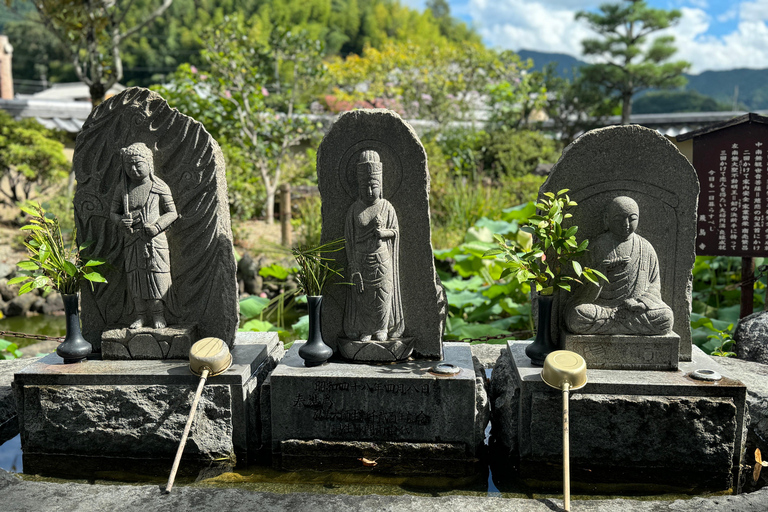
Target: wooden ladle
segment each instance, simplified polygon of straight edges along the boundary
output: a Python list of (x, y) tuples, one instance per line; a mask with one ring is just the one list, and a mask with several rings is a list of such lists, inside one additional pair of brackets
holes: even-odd
[(191, 409), (176, 455), (165, 491), (166, 495), (171, 491), (185, 446), (202, 392), (205, 383), (208, 377), (219, 375), (231, 367), (232, 363), (232, 356), (225, 342), (218, 338), (211, 337), (201, 339), (191, 346), (189, 357), (190, 362), (189, 369), (194, 374), (201, 377), (194, 398)]
[(551, 353), (546, 357), (541, 374), (542, 380), (548, 385), (562, 391), (563, 429), (563, 471), (564, 507), (565, 511), (570, 511), (570, 478), (569, 455), (569, 391), (580, 389), (587, 384), (587, 370), (584, 358), (575, 352), (560, 350)]

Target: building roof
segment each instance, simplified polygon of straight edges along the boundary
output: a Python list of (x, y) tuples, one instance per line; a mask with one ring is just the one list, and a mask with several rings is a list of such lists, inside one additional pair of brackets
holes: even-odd
[(26, 118), (34, 118), (46, 128), (63, 130), (72, 133), (78, 133), (92, 109), (91, 102), (42, 100), (30, 98), (26, 99), (0, 100), (0, 109), (4, 110), (17, 119)]
[(768, 117), (755, 113), (750, 113), (733, 117), (724, 121), (714, 124), (692, 131), (679, 135), (675, 138), (679, 141), (684, 141), (710, 133), (721, 130), (744, 123), (755, 123), (768, 124)]
[[(54, 84), (49, 88), (31, 95), (31, 98), (42, 100), (73, 101), (82, 101), (90, 103), (91, 99), (89, 87), (84, 82), (73, 82), (71, 83), (58, 83)], [(119, 84), (114, 84), (107, 92), (105, 98), (118, 94), (127, 88)]]

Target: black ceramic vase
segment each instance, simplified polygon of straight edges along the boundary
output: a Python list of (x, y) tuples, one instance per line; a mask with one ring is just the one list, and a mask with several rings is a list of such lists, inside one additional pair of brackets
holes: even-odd
[(324, 363), (333, 355), (333, 350), (323, 342), (320, 320), (323, 296), (307, 296), (309, 312), (309, 332), (307, 341), (298, 349), (299, 356), (305, 361), (305, 366), (311, 367), (320, 365)]
[(78, 294), (61, 294), (64, 304), (66, 319), (66, 333), (65, 340), (57, 347), (56, 354), (63, 358), (65, 363), (77, 363), (85, 360), (88, 355), (92, 353), (92, 345), (82, 337), (80, 325), (79, 314)]
[(538, 298), (538, 321), (536, 337), (533, 343), (528, 345), (525, 350), (525, 354), (529, 357), (534, 365), (538, 366), (542, 366), (547, 355), (552, 352), (558, 349), (551, 335), (551, 316), (553, 300), (553, 296), (540, 296)]

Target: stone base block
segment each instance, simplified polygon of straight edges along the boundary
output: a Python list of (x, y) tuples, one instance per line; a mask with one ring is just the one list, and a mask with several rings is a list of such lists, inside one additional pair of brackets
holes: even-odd
[[(118, 361), (90, 360), (77, 364), (66, 364), (55, 354), (50, 354), (15, 374), (14, 384), (22, 446), (25, 458), (30, 454), (71, 455), (99, 457), (172, 460), (177, 449), (199, 379), (189, 371), (188, 361)], [(232, 353), (233, 365), (228, 371), (207, 380), (185, 450), (185, 457), (202, 460), (245, 458), (255, 454), (260, 447), (259, 390), (268, 373), (282, 356), (284, 351), (276, 333), (238, 333)]]
[[(736, 485), (744, 449), (746, 388), (742, 383), (725, 377), (715, 382), (698, 381), (689, 376), (696, 369), (710, 369), (723, 374), (722, 369), (710, 358), (694, 346), (692, 362), (681, 362), (678, 371), (587, 370), (587, 386), (570, 394), (570, 452), (574, 475), (582, 471), (611, 475), (616, 482), (631, 483), (654, 481), (668, 485), (714, 489), (729, 489)], [(562, 393), (546, 385), (540, 377), (541, 368), (532, 366), (524, 351), (527, 342), (509, 342), (507, 351), (502, 353), (493, 372), (491, 395), (493, 405), (492, 436), (522, 468), (553, 468), (556, 480), (557, 466), (562, 459)]]
[[(362, 466), (360, 459), (384, 453), (406, 452), (425, 463), (434, 455), (433, 471), (449, 471), (443, 455), (437, 458), (436, 453), (449, 454), (450, 460), (467, 462), (475, 460), (479, 447), (483, 445), (485, 429), (489, 415), (484, 372), (473, 360), (469, 345), (461, 343), (444, 343), (444, 363), (454, 364), (459, 370), (455, 375), (441, 375), (430, 372), (436, 361), (415, 361), (384, 365), (373, 365), (332, 362), (316, 367), (305, 367), (298, 354), (299, 343), (295, 343), (268, 378), (263, 389), (262, 424), (270, 424), (270, 432), (264, 431), (265, 442), (271, 442), (276, 465), (290, 466), (298, 451), (292, 447), (298, 443), (311, 442), (313, 456), (304, 467), (321, 466), (323, 460), (347, 458), (347, 466)], [(391, 471), (397, 471), (397, 466), (392, 464)]]
[(680, 336), (674, 333), (656, 336), (616, 335), (584, 335), (561, 332), (561, 338), (564, 342), (565, 349), (583, 355), (589, 369), (622, 370), (677, 370)]
[(102, 334), (101, 343), (101, 350), (102, 358), (106, 360), (119, 360), (188, 359), (190, 347), (197, 339), (195, 326), (174, 326), (161, 329), (156, 329), (144, 327), (136, 329), (126, 328), (108, 330)]

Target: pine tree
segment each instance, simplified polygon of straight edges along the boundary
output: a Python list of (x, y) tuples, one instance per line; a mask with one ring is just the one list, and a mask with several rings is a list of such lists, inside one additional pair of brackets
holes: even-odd
[(584, 55), (599, 57), (603, 62), (585, 66), (580, 70), (586, 81), (601, 85), (618, 96), (622, 104), (622, 124), (629, 124), (632, 107), (632, 98), (635, 93), (648, 88), (657, 88), (661, 89), (679, 87), (687, 83), (683, 74), (690, 67), (690, 63), (683, 61), (667, 62), (676, 51), (673, 35), (659, 36), (649, 42), (649, 35), (667, 28), (677, 23), (682, 15), (678, 10), (667, 11), (648, 7), (645, 0), (626, 0), (617, 4), (602, 4), (597, 13), (583, 11), (577, 12), (576, 19), (584, 19), (594, 31), (601, 35), (601, 39), (586, 39), (582, 42)]

